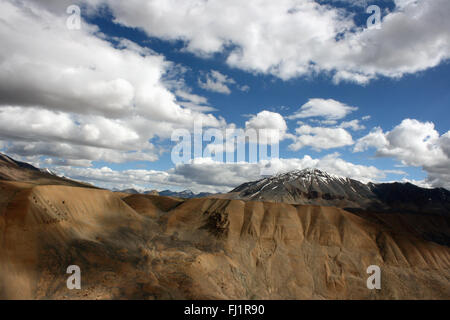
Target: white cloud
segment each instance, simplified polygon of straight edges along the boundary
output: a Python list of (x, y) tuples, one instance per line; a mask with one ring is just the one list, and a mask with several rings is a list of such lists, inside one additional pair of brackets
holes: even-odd
[(97, 116), (75, 115), (36, 108), (11, 107), (5, 106), (0, 107), (0, 135), (18, 139), (35, 140), (37, 136), (42, 141), (48, 141), (63, 142), (102, 148), (108, 148), (124, 150), (131, 148), (136, 149), (140, 148), (145, 149), (150, 149), (153, 147), (146, 141), (141, 139), (138, 133), (122, 124), (121, 121), (109, 119)]
[[(309, 119), (310, 124), (311, 123), (314, 123), (319, 125), (328, 126), (332, 126), (337, 125), (338, 121), (336, 120), (325, 120), (313, 119)], [(297, 124), (306, 124), (302, 121), (297, 121)]]
[(417, 2), (417, 0), (394, 0), (396, 6), (401, 9), (413, 4), (416, 4)]
[[(74, 1), (4, 0), (0, 3), (0, 134), (0, 147), (8, 152), (39, 161), (39, 155), (45, 155), (47, 165), (57, 165), (68, 172), (106, 183), (127, 183), (131, 177), (141, 183), (158, 183), (182, 186), (192, 182), (198, 189), (228, 188), (219, 181), (230, 177), (229, 183), (250, 179), (260, 168), (252, 164), (222, 166), (224, 173), (203, 181), (187, 178), (181, 167), (164, 172), (142, 170), (114, 171), (110, 169), (72, 168), (66, 166), (90, 166), (92, 161), (123, 162), (136, 160), (155, 161), (161, 150), (148, 141), (157, 137), (165, 139), (177, 128), (191, 128), (200, 119), (205, 126), (221, 128), (230, 127), (225, 120), (206, 113), (213, 110), (206, 99), (191, 92), (180, 79), (170, 79), (178, 67), (161, 56), (126, 39), (110, 38), (98, 32), (98, 28), (85, 22), (79, 32), (66, 29), (66, 7)], [(145, 0), (91, 0), (90, 5), (108, 3), (117, 22), (142, 28), (150, 35), (169, 40), (183, 40), (186, 45), (185, 50), (201, 55), (224, 54), (229, 65), (253, 72), (271, 74), (284, 79), (323, 72), (333, 75), (336, 82), (347, 80), (365, 83), (380, 75), (396, 77), (430, 68), (449, 58), (450, 21), (442, 12), (450, 12), (450, 2), (446, 0), (424, 1), (397, 0), (397, 9), (385, 16), (381, 30), (365, 30), (355, 27), (351, 17), (342, 10), (319, 4), (311, 0), (251, 0), (247, 1)], [(377, 128), (357, 142), (355, 152), (375, 146), (378, 156), (397, 158), (406, 165), (422, 166), (428, 173), (426, 184), (450, 187), (450, 133), (439, 136), (433, 125), (415, 120), (406, 120), (389, 133)], [(293, 149), (310, 146), (318, 150), (353, 145), (352, 136), (343, 128), (312, 127), (304, 125), (297, 129)], [(321, 165), (322, 169), (335, 173), (346, 170), (361, 179), (383, 175), (376, 168), (352, 165), (335, 155), (319, 159), (286, 159), (279, 162), (281, 168)], [(318, 117), (333, 125), (357, 109), (334, 100), (310, 99), (291, 119)], [(246, 128), (271, 128), (290, 138), (282, 115), (263, 111), (246, 122)], [(228, 94), (232, 85), (243, 90), (234, 80), (213, 70), (201, 84), (208, 86), (208, 77), (212, 80), (212, 88)], [(197, 170), (209, 169), (212, 176), (223, 164), (197, 162), (190, 165)], [(355, 129), (361, 124), (350, 121), (340, 125)]]
[(287, 133), (287, 125), (285, 119), (278, 113), (264, 110), (255, 115), (247, 115), (251, 118), (245, 122), (245, 128), (238, 128), (233, 124), (229, 125), (228, 127), (217, 132), (222, 139), (217, 140), (217, 139), (206, 147), (209, 152), (222, 153), (232, 153), (236, 151), (235, 142), (236, 138), (245, 138), (245, 141), (238, 141), (245, 144), (249, 143), (263, 145), (276, 144), (287, 138), (293, 138), (293, 135)]
[(375, 148), (377, 157), (391, 157), (399, 160), (405, 165), (409, 166), (422, 167), (428, 174), (427, 182), (436, 187), (445, 187), (450, 189), (450, 173), (449, 175), (450, 161), (449, 151), (450, 143), (450, 131), (440, 137), (432, 122), (423, 122), (413, 119), (405, 119), (391, 131), (384, 133), (381, 128), (376, 128), (367, 135), (358, 140), (354, 149), (355, 152), (361, 152), (371, 148)]
[(183, 40), (186, 45), (185, 49), (201, 56), (210, 56), (216, 53), (223, 53), (230, 66), (257, 73), (271, 74), (283, 79), (320, 73), (334, 74), (334, 82), (351, 81), (364, 84), (377, 76), (398, 77), (433, 67), (450, 58), (450, 21), (443, 12), (450, 12), (450, 2), (446, 0), (416, 0), (396, 0), (397, 7), (391, 12), (385, 12), (381, 30), (356, 27), (350, 12), (313, 0), (249, 0), (244, 2), (239, 0), (222, 1), (218, 0), (203, 1), (191, 0), (134, 0), (130, 1), (102, 0), (109, 5), (118, 23), (128, 26), (142, 28), (149, 35), (168, 40)]
[(90, 167), (92, 166), (92, 162), (88, 160), (81, 160), (61, 159), (47, 158), (42, 162), (46, 165), (49, 166), (57, 166), (78, 167)]
[(176, 93), (177, 96), (186, 101), (188, 101), (196, 104), (203, 105), (207, 104), (208, 102), (207, 98), (197, 95), (181, 90), (177, 90)]
[(294, 141), (289, 147), (292, 151), (297, 151), (302, 148), (308, 146), (318, 151), (320, 151), (324, 149), (328, 149), (342, 147), (352, 145), (354, 144), (351, 134), (346, 131), (345, 129), (341, 128), (313, 127), (306, 125), (302, 125), (296, 129), (297, 136), (296, 136)]
[(379, 127), (373, 129), (370, 133), (363, 137), (358, 140), (354, 148), (354, 152), (362, 152), (372, 147), (377, 148), (375, 149), (381, 148), (388, 144), (388, 143), (382, 129)]
[(355, 131), (357, 131), (365, 129), (365, 126), (361, 124), (359, 120), (357, 119), (356, 119), (349, 121), (345, 121), (340, 124), (339, 127), (344, 128), (349, 128)]
[(9, 142), (5, 148), (5, 152), (14, 157), (18, 156), (26, 157), (25, 161), (29, 161), (29, 158), (41, 155), (49, 157), (57, 161), (62, 161), (66, 160), (75, 161), (105, 161), (111, 163), (122, 163), (130, 161), (153, 161), (157, 160), (157, 152), (152, 150), (148, 151), (129, 151), (117, 150), (106, 148), (93, 147), (53, 141), (49, 142), (19, 141), (12, 142)]
[(357, 110), (358, 108), (350, 106), (335, 100), (331, 99), (311, 99), (300, 108), (297, 112), (287, 118), (290, 119), (296, 119), (316, 117), (322, 117), (330, 121), (334, 121), (345, 117), (352, 112)]
[(450, 131), (440, 137), (439, 141), (439, 145), (448, 158), (450, 158)]
[(179, 99), (178, 100), (179, 105), (192, 110), (194, 111), (203, 112), (207, 112), (216, 111), (218, 110), (208, 105), (208, 101), (205, 97), (194, 94), (191, 93), (184, 90), (182, 90), (178, 89), (175, 93)]
[[(131, 159), (156, 160), (160, 152), (148, 141), (156, 137), (169, 138), (175, 128), (192, 128), (194, 121), (201, 120), (204, 126), (221, 127), (226, 125), (225, 121), (204, 113), (213, 110), (202, 97), (192, 94), (185, 88), (178, 86), (178, 94), (185, 106), (178, 102), (175, 94), (170, 91), (174, 83), (165, 78), (173, 75), (178, 67), (151, 51), (125, 39), (109, 39), (95, 27), (84, 22), (81, 30), (67, 30), (66, 25), (66, 10), (59, 11), (60, 2), (0, 1), (0, 41), (2, 45), (0, 56), (0, 138), (9, 142), (6, 151), (29, 156), (31, 150), (50, 156), (65, 158), (72, 160), (99, 160), (117, 162)], [(46, 11), (42, 6), (49, 6), (53, 12)]]
[(280, 136), (280, 139), (282, 139), (286, 133), (287, 128), (287, 124), (282, 115), (276, 112), (266, 111), (268, 110), (264, 110), (260, 112), (255, 116), (252, 116), (249, 120), (245, 122), (245, 129), (266, 130), (274, 130), (278, 132)]
[(355, 147), (355, 151), (362, 151), (370, 147), (375, 147), (377, 150), (377, 155), (384, 157), (393, 157), (401, 160), (405, 165), (416, 166), (430, 165), (444, 161), (447, 157), (439, 145), (439, 134), (435, 129), (433, 123), (429, 122), (424, 123), (414, 119), (405, 119), (391, 131), (384, 133), (381, 128), (377, 128), (366, 136), (357, 141)]
[(333, 83), (338, 84), (342, 82), (351, 82), (360, 84), (364, 85), (369, 83), (374, 77), (373, 75), (369, 75), (356, 71), (352, 71), (352, 72), (344, 70), (337, 70), (333, 77)]
[(243, 92), (249, 92), (250, 90), (250, 86), (246, 85), (242, 85), (244, 86), (240, 86), (239, 89), (240, 90)]
[(215, 70), (211, 70), (211, 72), (206, 75), (206, 78), (203, 82), (199, 77), (198, 82), (200, 87), (206, 90), (220, 93), (225, 94), (230, 94), (231, 91), (228, 85), (231, 84), (235, 84), (235, 80)]

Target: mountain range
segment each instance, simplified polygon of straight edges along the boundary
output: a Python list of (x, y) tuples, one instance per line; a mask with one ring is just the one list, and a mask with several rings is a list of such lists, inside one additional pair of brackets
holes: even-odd
[[(223, 299), (450, 299), (450, 217), (447, 210), (448, 191), (441, 189), (424, 189), (408, 184), (367, 184), (312, 169), (292, 172), (247, 183), (234, 189), (231, 193), (191, 199), (150, 194), (114, 192), (53, 175), (3, 155), (0, 160), (0, 299), (188, 299), (192, 300)], [(66, 269), (73, 264), (81, 268), (81, 290), (68, 290)], [(367, 287), (368, 267), (376, 265), (381, 269), (381, 289), (372, 290)]]
[[(86, 187), (95, 187), (90, 184), (73, 180), (65, 177), (61, 177), (54, 173), (49, 168), (39, 169), (30, 164), (15, 160), (8, 156), (0, 153), (0, 180), (20, 181), (29, 182), (36, 184), (47, 184), (66, 185)], [(166, 190), (159, 192), (155, 190), (143, 191), (142, 194), (168, 196), (182, 198), (186, 199), (207, 197), (213, 195), (213, 193), (202, 192), (197, 194), (194, 193), (190, 190), (186, 190), (178, 192), (169, 190)], [(120, 190), (118, 189), (114, 189), (111, 191), (131, 194), (139, 194), (142, 193), (132, 188)]]
[(416, 213), (425, 212), (429, 214), (450, 215), (450, 191), (444, 188), (428, 189), (422, 188), (410, 183), (364, 183), (348, 178), (333, 175), (317, 169), (306, 169), (293, 171), (242, 184), (231, 191), (228, 196), (229, 198), (246, 200), (280, 202), (293, 204), (334, 206), (351, 210), (367, 210), (379, 212), (403, 212)]
[(130, 188), (132, 189), (126, 189), (122, 190), (114, 189), (112, 191), (125, 193), (130, 194), (139, 194), (154, 195), (167, 196), (181, 198), (185, 199), (198, 198), (208, 197), (214, 195), (213, 193), (203, 192), (196, 194), (190, 190), (186, 190), (178, 192), (174, 191), (168, 190), (159, 191), (155, 190), (140, 192), (135, 189)]
[(214, 195), (213, 193), (203, 192), (197, 193), (197, 194), (193, 192), (190, 190), (186, 190), (179, 192), (174, 192), (170, 190), (165, 190), (160, 192), (159, 191), (159, 195), (164, 196), (169, 196), (182, 198), (186, 199), (197, 198), (201, 198), (208, 197)]

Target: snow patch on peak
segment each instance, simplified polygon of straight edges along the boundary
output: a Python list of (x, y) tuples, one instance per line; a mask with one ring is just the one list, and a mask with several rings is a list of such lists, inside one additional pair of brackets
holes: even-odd
[(43, 168), (39, 170), (43, 173), (46, 173), (51, 175), (59, 177), (58, 176), (55, 172), (54, 172), (47, 168)]
[(271, 178), (280, 179), (285, 179), (289, 180), (298, 179), (304, 179), (309, 178), (310, 180), (314, 178), (323, 181), (327, 181), (332, 179), (335, 180), (342, 180), (346, 181), (348, 178), (328, 173), (324, 171), (320, 170), (316, 168), (306, 168), (306, 169), (290, 171), (286, 173), (281, 173), (274, 176)]

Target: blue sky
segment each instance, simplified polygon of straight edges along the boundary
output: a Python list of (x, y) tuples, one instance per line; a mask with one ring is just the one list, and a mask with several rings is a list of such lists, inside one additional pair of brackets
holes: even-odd
[[(29, 20), (30, 28), (1, 34), (11, 53), (0, 56), (6, 79), (0, 79), (0, 93), (5, 93), (0, 102), (0, 151), (42, 167), (48, 167), (60, 174), (110, 188), (166, 189), (223, 192), (242, 182), (258, 178), (258, 164), (217, 164), (205, 158), (175, 167), (170, 152), (174, 145), (169, 135), (177, 128), (190, 128), (195, 118), (209, 119), (210, 127), (224, 128), (233, 125), (240, 129), (260, 123), (277, 127), (284, 136), (280, 144), (279, 170), (283, 171), (313, 166), (335, 173), (364, 181), (410, 181), (425, 187), (450, 187), (450, 101), (449, 28), (443, 12), (450, 12), (448, 1), (435, 1), (431, 6), (420, 0), (374, 1), (332, 1), (286, 0), (279, 3), (281, 16), (276, 17), (277, 6), (261, 10), (263, 0), (250, 1), (242, 7), (236, 2), (207, 5), (202, 3), (186, 8), (175, 1), (161, 2), (120, 4), (114, 1), (80, 1), (82, 29), (68, 31), (65, 25), (67, 2), (5, 1), (2, 15), (12, 25)], [(368, 30), (366, 6), (377, 4), (382, 12), (381, 29)], [(180, 91), (214, 110), (186, 111)], [(333, 113), (351, 106), (355, 109), (344, 116), (320, 112), (320, 103), (337, 105)], [(240, 20), (240, 12), (255, 12), (254, 21)], [(221, 18), (220, 11), (237, 12), (232, 25), (227, 17)], [(67, 86), (56, 80), (66, 77), (67, 70), (73, 70)], [(307, 105), (317, 111), (315, 116), (303, 116)], [(31, 75), (42, 74), (42, 84), (33, 83)], [(7, 123), (31, 123), (31, 130), (20, 125), (8, 127)], [(8, 82), (8, 71), (23, 76)], [(202, 8), (203, 16), (190, 16), (195, 8)], [(64, 55), (65, 48), (77, 52), (79, 56)], [(36, 44), (23, 36), (33, 31)], [(353, 119), (359, 128), (344, 125)], [(284, 10), (291, 7), (294, 13), (286, 14)], [(49, 53), (49, 58), (41, 57), (40, 52)], [(35, 17), (28, 15), (26, 10), (34, 11)]]

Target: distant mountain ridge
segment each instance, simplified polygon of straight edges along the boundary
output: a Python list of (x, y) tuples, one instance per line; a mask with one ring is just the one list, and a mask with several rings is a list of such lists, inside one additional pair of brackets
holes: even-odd
[[(89, 184), (69, 179), (65, 177), (61, 177), (47, 168), (39, 169), (30, 164), (16, 160), (4, 154), (0, 153), (0, 180), (15, 181), (30, 182), (36, 184), (45, 184), (68, 185), (82, 187), (95, 187)], [(158, 195), (175, 197), (187, 199), (208, 197), (214, 194), (212, 193), (203, 192), (196, 194), (190, 190), (186, 190), (178, 192), (169, 190), (166, 190), (159, 192), (155, 190), (150, 190), (148, 191), (143, 191), (142, 194), (150, 195)], [(121, 190), (114, 188), (110, 191), (132, 194), (141, 194), (138, 190), (131, 188)]]
[(213, 195), (213, 193), (202, 192), (197, 194), (196, 194), (190, 190), (185, 190), (180, 192), (176, 192), (169, 190), (165, 190), (160, 192), (159, 191), (159, 195), (164, 196), (169, 196), (187, 199), (196, 198), (200, 198), (207, 197)]
[(232, 190), (229, 194), (229, 198), (260, 201), (282, 202), (292, 204), (302, 204), (334, 206), (356, 210), (361, 209), (367, 209), (387, 212), (391, 211), (426, 212), (443, 215), (450, 215), (450, 191), (442, 188), (432, 189), (421, 188), (409, 183), (383, 183), (379, 184), (371, 183), (365, 184), (357, 180), (330, 174), (320, 170), (307, 168), (303, 170), (297, 170), (245, 183)]
[(130, 189), (126, 189), (122, 190), (114, 189), (112, 191), (125, 193), (130, 194), (135, 194), (156, 195), (181, 198), (185, 199), (198, 198), (208, 197), (214, 194), (212, 193), (203, 192), (196, 194), (190, 190), (186, 190), (178, 192), (169, 190), (164, 190), (160, 192), (159, 192), (155, 190), (139, 192), (138, 190), (131, 188)]
[(27, 182), (39, 185), (63, 185), (96, 188), (89, 184), (69, 179), (65, 177), (60, 177), (50, 170), (46, 168), (42, 169), (39, 169), (27, 163), (15, 160), (7, 155), (0, 153), (0, 180), (13, 181)]
[[(345, 209), (349, 211), (396, 212), (421, 213), (450, 216), (450, 191), (443, 188), (427, 189), (408, 183), (365, 183), (352, 179), (335, 175), (316, 169), (303, 169), (281, 174), (242, 184), (226, 194), (216, 194), (204, 192), (196, 194), (190, 190), (186, 190), (178, 192), (167, 190), (159, 192), (152, 190), (143, 192), (142, 194), (167, 196), (187, 199), (212, 197), (226, 199), (235, 199), (257, 201), (277, 202), (290, 204), (332, 206)], [(0, 153), (0, 180), (26, 182), (38, 185), (63, 185), (96, 188), (89, 184), (58, 176), (48, 169), (39, 169), (27, 163), (17, 161), (6, 155)], [(114, 191), (132, 194), (141, 194), (135, 189), (118, 190), (113, 188)]]
[[(314, 170), (298, 171), (247, 183), (231, 195), (236, 196), (247, 190), (249, 197), (276, 196), (282, 199), (323, 202), (328, 206), (232, 200), (216, 195), (208, 198), (185, 199), (138, 193), (133, 189), (123, 190), (130, 193), (112, 192), (108, 190), (80, 187), (74, 182), (2, 157), (0, 161), (0, 172), (13, 178), (0, 181), (0, 299), (98, 299), (261, 300), (280, 299), (293, 300), (316, 299), (450, 299), (450, 216), (432, 214), (431, 207), (441, 211), (447, 193), (442, 189), (424, 190), (410, 184), (368, 184)], [(65, 268), (79, 262), (89, 282), (89, 287), (79, 290), (66, 290), (67, 278), (63, 276)], [(383, 290), (366, 290), (368, 265), (378, 265), (382, 271)], [(353, 211), (337, 207), (352, 202), (355, 210), (375, 203), (393, 211), (389, 213), (369, 210)], [(403, 214), (422, 206), (424, 202), (429, 210), (416, 214)], [(171, 195), (194, 196), (193, 192), (188, 190)]]

